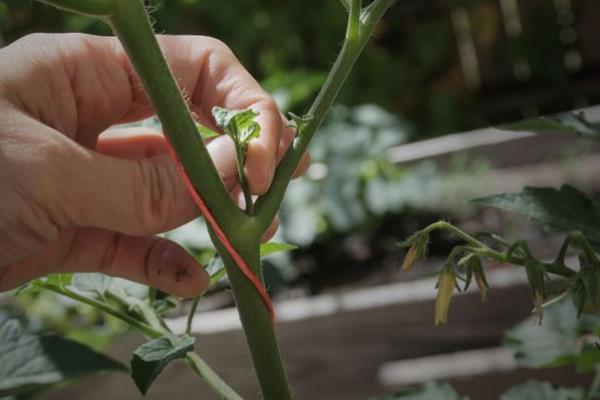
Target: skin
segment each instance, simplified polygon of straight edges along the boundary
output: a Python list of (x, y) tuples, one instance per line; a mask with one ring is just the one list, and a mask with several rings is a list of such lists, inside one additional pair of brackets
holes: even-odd
[[(199, 264), (178, 244), (155, 235), (181, 225), (198, 216), (198, 211), (180, 179), (164, 138), (160, 133), (140, 129), (110, 130), (111, 125), (139, 120), (151, 116), (153, 111), (117, 39), (75, 34), (57, 35), (37, 34), (25, 37), (0, 51), (0, 291), (14, 288), (34, 278), (56, 272), (100, 272), (140, 282), (183, 297), (195, 296), (206, 288), (208, 277)], [(225, 45), (214, 38), (193, 36), (161, 36), (159, 42), (196, 118), (202, 123), (216, 129), (209, 112), (214, 105), (235, 109), (252, 108), (260, 112), (261, 136), (249, 145), (245, 167), (251, 191), (258, 196), (268, 189), (277, 163), (291, 142), (293, 135), (272, 99), (249, 74)], [(208, 143), (209, 152), (227, 188), (237, 200), (240, 196), (233, 144), (227, 136), (221, 136)], [(310, 162), (307, 154), (296, 172), (301, 175)], [(264, 237), (269, 238), (276, 231), (276, 220)]]

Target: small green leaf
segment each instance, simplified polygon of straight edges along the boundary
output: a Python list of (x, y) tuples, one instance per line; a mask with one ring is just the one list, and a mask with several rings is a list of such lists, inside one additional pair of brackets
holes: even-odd
[(5, 321), (0, 327), (0, 396), (8, 396), (39, 389), (46, 386), (69, 381), (94, 374), (112, 371), (127, 371), (124, 365), (101, 354), (80, 343), (54, 335), (38, 335), (25, 333), (20, 323), (15, 319)]
[(51, 284), (60, 288), (63, 288), (71, 284), (73, 274), (69, 273), (63, 273), (61, 274), (50, 274), (45, 277), (41, 278), (45, 283)]
[(513, 387), (501, 395), (500, 400), (584, 400), (585, 396), (585, 391), (580, 388), (568, 388), (556, 387), (550, 383), (532, 380)]
[(151, 307), (160, 315), (161, 315), (168, 311), (177, 307), (179, 303), (176, 298), (170, 297), (165, 298), (157, 299), (152, 302)]
[(261, 129), (260, 125), (254, 119), (260, 114), (250, 109), (242, 110), (231, 110), (215, 106), (212, 111), (214, 117), (217, 125), (222, 129), (231, 137), (236, 145), (246, 145), (253, 139), (259, 137)]
[(500, 129), (514, 131), (523, 131), (539, 133), (562, 133), (575, 134), (582, 137), (600, 140), (600, 127), (596, 124), (591, 123), (585, 119), (583, 113), (573, 112), (567, 112), (550, 116), (546, 116), (524, 120), (519, 122), (503, 125), (498, 128)]
[(102, 298), (105, 297), (106, 292), (109, 288), (112, 283), (112, 278), (104, 274), (100, 273), (77, 273), (73, 275), (71, 284), (77, 289), (84, 292), (92, 293)]
[(205, 269), (209, 275), (210, 279), (209, 284), (209, 288), (217, 283), (226, 276), (226, 271), (224, 263), (222, 259), (219, 255), (215, 255), (211, 260)]
[(260, 249), (260, 256), (263, 257), (274, 254), (282, 252), (286, 252), (294, 250), (298, 248), (297, 246), (288, 243), (278, 242), (269, 242), (267, 243), (261, 244)]
[(186, 335), (180, 338), (176, 338), (176, 344), (170, 339), (164, 336), (153, 340), (144, 344), (135, 350), (131, 363), (131, 375), (140, 392), (145, 395), (147, 391), (153, 382), (167, 365), (172, 361), (185, 358), (186, 354), (193, 350), (195, 338)]
[(446, 384), (432, 382), (424, 385), (423, 387), (415, 389), (408, 389), (395, 394), (371, 399), (369, 400), (449, 400), (461, 400), (463, 399), (450, 385)]
[(560, 189), (548, 188), (535, 188), (527, 187), (520, 193), (506, 193), (473, 200), (478, 205), (489, 206), (526, 215), (535, 222), (540, 224), (549, 230), (564, 233), (569, 233), (575, 231), (581, 231), (591, 243), (600, 243), (600, 201), (586, 195), (577, 189), (569, 185), (564, 185)]
[(203, 140), (205, 140), (219, 136), (219, 133), (218, 133), (207, 127), (199, 123), (195, 123), (198, 132)]

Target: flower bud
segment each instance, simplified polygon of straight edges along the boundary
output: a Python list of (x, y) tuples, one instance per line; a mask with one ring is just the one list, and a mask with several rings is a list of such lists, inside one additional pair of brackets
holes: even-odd
[(545, 296), (545, 270), (542, 264), (534, 260), (530, 260), (525, 263), (527, 275), (531, 290), (534, 306), (534, 312), (538, 323), (541, 324), (543, 313), (543, 307)]
[(456, 276), (452, 266), (445, 266), (439, 275), (438, 284), (438, 291), (435, 303), (435, 325), (446, 324), (447, 322), (448, 312), (453, 293), (456, 286)]
[(412, 266), (417, 259), (425, 258), (427, 250), (427, 246), (429, 238), (427, 234), (418, 233), (409, 240), (399, 245), (404, 246), (410, 244), (410, 247), (404, 259), (401, 269), (404, 271), (410, 271), (412, 268)]

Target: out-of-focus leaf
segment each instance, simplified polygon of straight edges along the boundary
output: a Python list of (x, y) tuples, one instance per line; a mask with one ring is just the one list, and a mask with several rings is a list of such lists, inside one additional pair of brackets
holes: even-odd
[(586, 372), (594, 370), (597, 365), (600, 364), (600, 350), (597, 346), (587, 343), (583, 347), (576, 361), (576, 365), (577, 371), (582, 372)]
[(274, 254), (282, 252), (286, 252), (291, 251), (297, 249), (297, 246), (288, 243), (276, 242), (270, 242), (260, 245), (260, 256), (263, 257)]
[(600, 140), (600, 125), (591, 123), (585, 119), (583, 113), (577, 112), (568, 112), (550, 116), (546, 116), (524, 120), (519, 122), (503, 125), (499, 127), (499, 129), (515, 131), (523, 131), (539, 133), (564, 133), (575, 134), (582, 137)]
[(209, 286), (210, 287), (217, 283), (226, 276), (226, 271), (224, 263), (222, 259), (219, 255), (215, 255), (211, 260), (205, 269), (209, 276), (210, 277)]
[(112, 282), (112, 278), (104, 274), (100, 273), (78, 273), (73, 275), (71, 284), (77, 289), (83, 292), (87, 292), (92, 293), (101, 297), (104, 297)]
[(589, 241), (600, 244), (600, 201), (594, 198), (589, 197), (577, 189), (569, 185), (564, 185), (560, 189), (548, 188), (536, 188), (526, 187), (521, 193), (506, 193), (473, 200), (477, 204), (499, 208), (508, 211), (524, 214), (535, 222), (540, 224), (549, 230), (565, 233), (576, 231), (581, 231)]
[(24, 332), (23, 328), (17, 320), (7, 320), (0, 327), (0, 396), (8, 396), (39, 389), (45, 386), (81, 378), (93, 374), (112, 371), (127, 371), (126, 367), (120, 363), (92, 350), (85, 345), (54, 335), (36, 335)]
[(186, 335), (177, 339), (176, 344), (170, 339), (166, 337), (160, 337), (144, 344), (135, 350), (131, 363), (131, 375), (136, 385), (142, 394), (145, 394), (155, 379), (169, 363), (175, 360), (184, 358), (188, 352), (193, 351), (195, 338)]
[(600, 317), (585, 315), (578, 319), (576, 309), (570, 297), (566, 297), (545, 308), (544, 317), (540, 325), (535, 324), (532, 316), (506, 332), (504, 344), (515, 352), (515, 358), (519, 366), (534, 368), (545, 367), (555, 367), (576, 362), (580, 356), (580, 350), (577, 343), (581, 335), (586, 332), (593, 332), (600, 324)]
[(167, 297), (165, 298), (157, 299), (153, 301), (151, 305), (154, 310), (159, 314), (164, 314), (165, 312), (177, 307), (179, 304), (176, 300), (176, 299), (171, 297)]
[(52, 274), (45, 276), (47, 277), (39, 278), (41, 279), (48, 283), (62, 288), (63, 287), (70, 285), (72, 281), (73, 274), (69, 273), (63, 273), (61, 274)]
[(417, 389), (410, 389), (391, 395), (369, 399), (370, 400), (434, 400), (463, 400), (464, 398), (459, 395), (450, 385), (446, 384), (431, 382), (433, 383), (428, 383), (422, 387)]
[(583, 400), (585, 397), (585, 391), (580, 388), (568, 388), (556, 387), (548, 382), (544, 382), (531, 380), (517, 386), (513, 387), (500, 396), (500, 400)]

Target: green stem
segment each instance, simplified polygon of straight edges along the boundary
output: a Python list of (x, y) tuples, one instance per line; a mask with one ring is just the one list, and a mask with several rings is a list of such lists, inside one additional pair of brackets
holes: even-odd
[[(255, 207), (259, 225), (263, 231), (267, 229), (277, 212), (292, 176), (315, 133), (320, 126), (361, 53), (369, 39), (377, 23), (386, 11), (396, 0), (375, 0), (362, 14), (360, 8), (360, 1), (352, 0), (345, 40), (341, 50), (324, 84), (309, 110), (308, 114), (311, 118), (304, 127), (291, 147), (286, 153), (277, 169), (271, 186), (268, 192), (256, 201)], [(356, 23), (360, 12), (360, 24)]]
[[(480, 249), (480, 254), (504, 263), (508, 263), (516, 265), (524, 266), (528, 258), (532, 257), (526, 242), (520, 241), (511, 246), (506, 253), (497, 251), (491, 248), (484, 243), (453, 225), (444, 221), (438, 221), (428, 226), (419, 232), (419, 234), (428, 234), (436, 230), (444, 230), (452, 232), (455, 235), (468, 243), (472, 246)], [(577, 273), (563, 264), (547, 263), (542, 263), (548, 272), (568, 278), (573, 276)], [(519, 248), (524, 251), (527, 257), (525, 258), (514, 256), (514, 248)]]
[(84, 1), (80, 0), (38, 0), (44, 3), (52, 5), (58, 8), (82, 14), (100, 17), (107, 16), (114, 10), (113, 0), (88, 0)]
[(359, 39), (360, 31), (360, 16), (362, 9), (362, 0), (351, 0), (347, 27), (346, 36), (347, 40), (353, 41), (357, 41)]
[(193, 320), (195, 316), (199, 303), (203, 296), (204, 295), (201, 295), (194, 298), (191, 308), (188, 315), (186, 326), (186, 334), (191, 335)]
[[(174, 336), (170, 332), (165, 330), (159, 325), (153, 327), (105, 304), (79, 294), (65, 288), (61, 288), (55, 285), (45, 283), (41, 281), (34, 281), (30, 284), (72, 299), (91, 306), (104, 312), (120, 320), (137, 329), (147, 337), (154, 339), (165, 336), (173, 340)], [(241, 400), (242, 398), (218, 376), (198, 354), (191, 352), (186, 355), (186, 358), (196, 373), (214, 390), (224, 399), (229, 400)]]
[(186, 355), (186, 359), (189, 364), (196, 373), (207, 382), (208, 385), (225, 400), (243, 400), (241, 396), (240, 396), (219, 377), (210, 367), (207, 363), (194, 352), (191, 352)]
[(60, 288), (54, 285), (39, 281), (33, 281), (32, 285), (36, 286), (72, 299), (91, 306), (117, 318), (125, 322), (131, 326), (137, 329), (145, 335), (151, 338), (156, 338), (161, 337), (162, 333), (145, 323), (128, 315), (116, 310), (105, 304), (72, 291), (64, 288)]
[[(287, 377), (269, 312), (265, 306), (264, 302), (252, 284), (245, 276), (234, 261), (218, 242), (217, 247), (222, 256), (233, 291), (234, 296), (246, 338), (254, 364), (256, 373), (262, 390), (262, 399), (267, 400), (288, 400), (293, 398), (287, 381)], [(255, 274), (262, 279), (259, 250), (259, 238), (251, 239), (246, 237), (238, 239), (233, 237), (232, 244)]]
[(243, 193), (245, 204), (245, 210), (247, 214), (253, 214), (254, 205), (247, 178), (244, 168), (245, 164), (245, 159), (244, 155), (247, 151), (236, 150), (236, 162), (240, 184)]
[(186, 102), (178, 86), (162, 53), (141, 0), (116, 1), (113, 11), (108, 18), (109, 23), (121, 42), (153, 105), (164, 129), (166, 135), (194, 186), (203, 199), (223, 230), (228, 231), (236, 228), (248, 218), (232, 201), (197, 130)]

